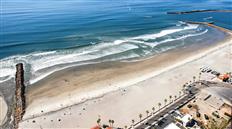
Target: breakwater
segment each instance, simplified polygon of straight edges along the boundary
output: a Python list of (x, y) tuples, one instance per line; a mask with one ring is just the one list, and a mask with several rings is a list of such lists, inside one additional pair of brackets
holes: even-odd
[(167, 14), (186, 14), (195, 13), (208, 12), (232, 12), (232, 10), (218, 10), (212, 9), (209, 9), (205, 10), (197, 10), (185, 11), (181, 11), (171, 12), (167, 12)]
[(217, 29), (223, 32), (227, 33), (232, 34), (232, 31), (228, 29), (217, 26), (212, 23), (214, 22), (203, 22), (189, 21), (184, 21), (185, 23), (194, 24), (200, 24), (209, 26)]
[(16, 70), (15, 83), (16, 81), (15, 87), (16, 85), (15, 89), (14, 106), (14, 119), (13, 123), (14, 129), (18, 129), (18, 123), (22, 120), (23, 116), (23, 115), (25, 112), (25, 91), (24, 78), (24, 74), (23, 65), (24, 64), (20, 63), (16, 65)]

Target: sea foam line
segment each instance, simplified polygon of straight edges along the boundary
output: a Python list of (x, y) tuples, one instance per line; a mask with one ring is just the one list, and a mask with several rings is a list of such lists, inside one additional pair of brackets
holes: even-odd
[[(192, 29), (196, 29), (199, 25), (195, 25), (187, 24), (187, 26), (180, 28), (163, 30), (158, 33), (152, 34), (143, 35), (135, 37), (119, 40), (115, 40), (114, 42), (110, 43), (102, 43), (90, 46), (87, 48), (82, 49), (72, 52), (67, 52), (53, 51), (43, 52), (33, 53), (26, 55), (17, 55), (2, 59), (0, 61), (1, 70), (4, 71), (8, 71), (6, 72), (1, 72), (0, 77), (4, 77), (5, 79), (4, 80), (0, 80), (0, 82), (6, 81), (6, 79), (10, 79), (10, 78), (14, 77), (15, 71), (15, 64), (23, 61), (25, 63), (31, 66), (31, 71), (29, 71), (33, 74), (40, 70), (62, 64), (78, 62), (85, 61), (89, 61), (103, 57), (119, 53), (137, 48), (136, 43), (144, 44), (148, 46), (154, 47), (159, 44), (158, 42), (154, 43), (150, 43), (144, 42), (149, 39), (153, 39), (184, 30)], [(39, 74), (38, 79), (34, 79), (33, 81), (29, 81), (30, 83), (34, 83), (39, 80), (49, 75), (55, 71), (46, 73), (45, 73), (41, 75), (41, 78)], [(162, 43), (176, 40), (178, 39), (168, 39), (165, 41), (159, 42)]]
[[(140, 76), (139, 76), (125, 80), (126, 81), (121, 81), (117, 83), (111, 83), (111, 86), (109, 87), (104, 87), (97, 90), (79, 93), (77, 90), (78, 93), (74, 93), (76, 92), (74, 91), (69, 92), (69, 94), (75, 95), (68, 99), (72, 99), (68, 101), (65, 99), (57, 101), (54, 101), (54, 103), (47, 105), (46, 110), (46, 112), (50, 112), (59, 110), (61, 109), (59, 105), (60, 105), (60, 103), (64, 104), (62, 108), (74, 105), (77, 105), (84, 102), (101, 97), (102, 97), (107, 94), (118, 90), (121, 89), (126, 88), (129, 86), (131, 86), (143, 81), (146, 80), (150, 79), (167, 71), (169, 71), (177, 67), (182, 66), (193, 61), (198, 60), (206, 56), (210, 53), (213, 53), (227, 46), (231, 46), (232, 45), (232, 41), (231, 40), (221, 45), (218, 45), (205, 51), (186, 58), (186, 59), (183, 60), (175, 63), (171, 65), (166, 67), (159, 70), (148, 72), (150, 73), (143, 74)], [(37, 110), (35, 114), (35, 110), (33, 110), (33, 116), (38, 117), (42, 114), (38, 107), (38, 112)], [(33, 117), (31, 116), (27, 116), (26, 115), (25, 120), (31, 119)]]
[(130, 39), (141, 39), (145, 41), (147, 40), (154, 39), (168, 35), (174, 33), (179, 32), (185, 30), (195, 29), (199, 27), (199, 25), (187, 24), (187, 26), (183, 28), (179, 28), (173, 29), (162, 30), (161, 32), (153, 34), (148, 34), (140, 36), (138, 36)]

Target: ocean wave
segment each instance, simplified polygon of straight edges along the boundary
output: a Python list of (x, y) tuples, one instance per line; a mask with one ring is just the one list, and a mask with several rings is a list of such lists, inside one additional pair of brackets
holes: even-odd
[[(181, 26), (177, 26), (158, 32), (158, 33), (142, 35), (134, 37), (124, 38), (126, 39), (120, 39), (110, 42), (104, 42), (79, 48), (68, 49), (52, 51), (42, 52), (36, 52), (24, 55), (17, 55), (5, 58), (0, 60), (0, 83), (14, 77), (15, 71), (15, 64), (22, 62), (29, 67), (25, 71), (31, 75), (27, 78), (29, 83), (32, 84), (59, 70), (78, 65), (82, 65), (101, 62), (106, 61), (112, 61), (123, 60), (127, 59), (138, 58), (142, 56), (152, 55), (152, 49), (156, 47), (156, 46), (160, 44), (169, 43), (178, 40), (184, 39), (188, 37), (201, 35), (207, 33), (208, 29), (204, 29), (204, 31), (199, 31), (199, 25), (186, 24)], [(170, 36), (183, 31), (189, 31), (187, 34), (183, 34), (175, 36), (171, 36), (172, 38), (168, 37)], [(161, 41), (148, 42), (148, 40), (155, 40), (159, 38), (163, 38)], [(168, 49), (166, 48), (161, 49), (162, 52)], [(173, 46), (167, 48), (171, 50)]]
[(103, 47), (100, 45), (98, 45), (85, 51), (85, 50), (80, 51), (82, 52), (74, 52), (70, 54), (59, 53), (48, 56), (44, 58), (39, 59), (30, 63), (32, 63), (32, 69), (33, 71), (37, 71), (45, 68), (60, 64), (77, 62), (84, 61), (86, 61), (96, 59), (109, 55), (111, 55), (123, 52), (129, 50), (138, 48), (137, 46), (130, 44), (125, 44), (123, 45), (116, 46), (112, 47), (108, 47), (110, 46)]
[(198, 28), (199, 25), (188, 24), (188, 25), (182, 28), (178, 28), (172, 29), (162, 30), (161, 32), (153, 34), (148, 34), (132, 38), (133, 39), (141, 39), (145, 41), (158, 38), (163, 36), (167, 36), (166, 35), (182, 31), (187, 30), (194, 29)]
[(189, 37), (198, 36), (204, 34), (208, 32), (208, 29), (207, 29), (202, 32), (194, 34), (188, 34), (177, 38), (167, 39), (160, 42), (158, 43), (160, 44), (173, 41), (178, 40), (184, 39)]
[(190, 37), (199, 36), (204, 34), (208, 32), (208, 29), (204, 30), (203, 32), (201, 32), (194, 34), (188, 34), (178, 37), (174, 38), (170, 38), (157, 42), (149, 42), (149, 43), (142, 41), (135, 41), (133, 42), (140, 43), (144, 44), (153, 48), (161, 44), (163, 44), (169, 42), (180, 40), (186, 39), (186, 38)]

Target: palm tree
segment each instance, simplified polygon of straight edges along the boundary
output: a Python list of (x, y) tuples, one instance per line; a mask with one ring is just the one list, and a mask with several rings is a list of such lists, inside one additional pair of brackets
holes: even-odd
[(110, 118), (109, 120), (108, 123), (109, 121), (109, 126), (112, 127), (111, 125), (112, 121)]
[(152, 107), (152, 108), (153, 113), (151, 114), (154, 114), (155, 108), (156, 107)]
[(161, 104), (162, 103), (158, 103), (159, 109), (160, 111)]
[(181, 91), (179, 91), (179, 97), (181, 97)]
[(142, 114), (139, 114), (140, 121), (141, 123), (142, 115)]
[(182, 89), (186, 89), (185, 88), (187, 85), (187, 83), (183, 85), (182, 88)]
[(177, 97), (177, 96), (175, 95), (174, 97), (176, 101)]
[(98, 117), (97, 122), (98, 126), (100, 126), (101, 119), (99, 118)]
[(170, 102), (171, 104), (172, 101), (172, 95), (169, 96)]
[(193, 76), (193, 82), (195, 82), (196, 76)]
[(111, 120), (112, 126), (113, 128), (114, 121), (115, 120)]
[(201, 77), (201, 72), (199, 72), (199, 82)]
[(167, 100), (168, 99), (164, 99), (165, 106), (166, 106)]
[(133, 118), (131, 122), (132, 122), (132, 128), (134, 125), (135, 120)]
[(149, 113), (148, 109), (147, 111), (146, 109), (147, 118), (148, 117)]
[(127, 125), (125, 125), (124, 128), (127, 129)]

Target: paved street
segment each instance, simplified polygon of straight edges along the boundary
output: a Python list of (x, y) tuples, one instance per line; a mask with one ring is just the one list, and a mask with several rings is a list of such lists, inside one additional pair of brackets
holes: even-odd
[(156, 111), (159, 113), (152, 116), (150, 115), (148, 120), (145, 120), (146, 118), (142, 121), (142, 123), (136, 125), (135, 128), (138, 129), (148, 129), (156, 127), (154, 128), (158, 129), (162, 129), (170, 123), (171, 123), (173, 119), (172, 118), (171, 114), (172, 114), (178, 109), (187, 103), (191, 100), (195, 98), (194, 94), (187, 94), (187, 95), (180, 99), (162, 108), (161, 111)]

